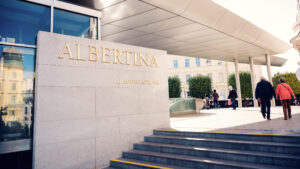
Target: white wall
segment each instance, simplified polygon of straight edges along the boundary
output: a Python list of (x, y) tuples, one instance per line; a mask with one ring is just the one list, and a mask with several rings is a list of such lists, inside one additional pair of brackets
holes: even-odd
[[(142, 140), (144, 135), (150, 135), (153, 128), (160, 128), (169, 127), (169, 119), (167, 69), (167, 61), (166, 52), (157, 50), (108, 42), (87, 39), (43, 32), (39, 32), (38, 36), (35, 99), (34, 136), (34, 142), (33, 146), (34, 158), (33, 165), (35, 169), (69, 169), (80, 168), (84, 169), (99, 168), (108, 165), (110, 159), (120, 157), (122, 151), (130, 149), (133, 143)], [(130, 65), (122, 64), (102, 63), (102, 53), (101, 47), (133, 51), (156, 56), (159, 67), (133, 66), (133, 55), (130, 59)], [(100, 61), (96, 62), (76, 60), (77, 54), (76, 44), (81, 44), (80, 57), (85, 59), (89, 57), (89, 45), (96, 46), (99, 50)], [(62, 59), (58, 58), (63, 50), (67, 42), (75, 60), (69, 60), (68, 54), (64, 54)], [(140, 80), (139, 82), (128, 84), (118, 84), (117, 80)], [(106, 60), (114, 61), (112, 51)], [(156, 84), (141, 84), (143, 80), (147, 80)], [(123, 54), (120, 58), (125, 62), (126, 58)]]

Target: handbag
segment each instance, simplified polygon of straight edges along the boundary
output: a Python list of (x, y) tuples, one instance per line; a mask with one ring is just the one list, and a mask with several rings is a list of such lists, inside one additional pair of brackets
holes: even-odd
[(231, 100), (228, 100), (228, 105), (231, 105), (232, 104)]

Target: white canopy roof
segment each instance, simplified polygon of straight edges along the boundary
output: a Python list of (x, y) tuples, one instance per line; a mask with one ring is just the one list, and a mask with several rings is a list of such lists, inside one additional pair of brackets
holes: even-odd
[(271, 64), (274, 66), (281, 66), (286, 60), (272, 55), (283, 53), (291, 48), (288, 44), (282, 41), (244, 19), (215, 3), (210, 0), (110, 0), (109, 4), (94, 6), (102, 11), (102, 27), (101, 35), (103, 40), (111, 41), (140, 46), (165, 50), (170, 54), (213, 59), (227, 61), (232, 61), (236, 58), (242, 63), (249, 63), (249, 56), (253, 56), (255, 64), (266, 64), (265, 57), (266, 54), (271, 55)]

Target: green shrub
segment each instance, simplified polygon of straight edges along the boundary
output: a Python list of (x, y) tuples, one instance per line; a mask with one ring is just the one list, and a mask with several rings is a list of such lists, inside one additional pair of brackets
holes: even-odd
[(181, 93), (181, 82), (179, 78), (177, 77), (170, 77), (168, 78), (169, 94), (169, 98), (176, 98), (180, 97)]
[(286, 81), (286, 83), (290, 85), (295, 94), (295, 95), (299, 95), (300, 93), (300, 81), (298, 81), (298, 80), (295, 73), (283, 73), (279, 74), (280, 73), (276, 74), (272, 79), (274, 88), (276, 91), (276, 88), (279, 83), (279, 80), (282, 76)]
[(189, 88), (190, 96), (197, 98), (205, 98), (206, 93), (207, 94), (210, 95), (212, 91), (212, 81), (210, 77), (209, 76), (205, 76), (200, 75), (193, 77), (192, 77), (188, 80), (189, 84)]
[[(252, 98), (252, 89), (251, 74), (248, 72), (239, 72), (240, 82), (241, 90), (241, 94), (243, 99), (246, 98)], [(235, 74), (230, 74), (228, 78), (228, 85), (234, 87), (232, 88), (236, 89), (236, 81)]]

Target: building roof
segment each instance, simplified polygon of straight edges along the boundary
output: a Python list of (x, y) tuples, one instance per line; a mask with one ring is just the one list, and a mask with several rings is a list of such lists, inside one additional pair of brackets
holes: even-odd
[[(255, 64), (266, 64), (265, 57), (266, 54), (271, 55), (271, 64), (274, 66), (281, 66), (286, 60), (279, 57), (273, 56), (287, 51), (291, 46), (251, 23), (210, 0), (120, 0), (102, 1), (90, 0), (89, 3), (81, 1), (81, 5), (85, 5), (102, 11), (101, 28), (101, 35), (103, 40), (111, 41), (140, 46), (158, 49), (165, 50), (170, 54), (205, 58), (228, 61), (232, 61), (236, 58), (242, 63), (249, 63), (249, 56), (253, 56)], [(80, 3), (78, 0), (65, 0), (69, 2)]]

